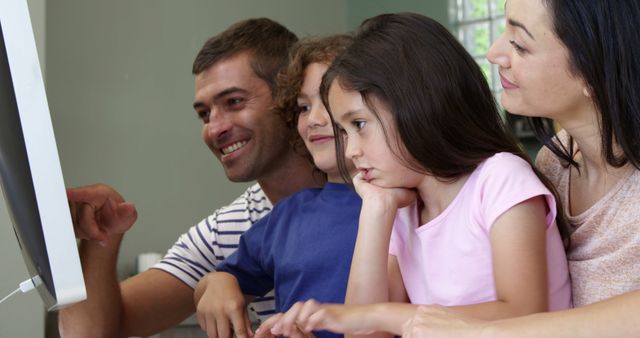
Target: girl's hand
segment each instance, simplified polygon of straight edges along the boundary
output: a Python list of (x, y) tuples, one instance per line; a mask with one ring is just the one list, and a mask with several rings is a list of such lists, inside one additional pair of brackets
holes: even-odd
[[(282, 314), (270, 324), (271, 330), (271, 334), (278, 335), (290, 336), (296, 331), (300, 331), (306, 333), (319, 330), (326, 330), (338, 333), (344, 333), (362, 335), (372, 334), (375, 331), (366, 323), (370, 323), (370, 306), (364, 305), (360, 306), (356, 305), (321, 304), (312, 299), (305, 302), (299, 302), (293, 305), (286, 313)], [(260, 329), (271, 320), (271, 317)]]
[(253, 338), (274, 338), (280, 336), (295, 338), (315, 338), (315, 335), (309, 331), (305, 331), (301, 330), (298, 326), (294, 324), (286, 327), (279, 323), (281, 322), (285, 315), (289, 313), (279, 313), (271, 317), (261, 324), (259, 328), (257, 329)]
[(387, 207), (396, 209), (405, 207), (415, 201), (417, 196), (415, 190), (404, 188), (388, 188), (380, 187), (363, 179), (362, 173), (359, 173), (353, 177), (353, 183), (356, 191), (364, 201), (372, 201), (376, 203), (381, 203)]
[(461, 315), (452, 310), (442, 306), (436, 305), (421, 305), (418, 309), (411, 320), (407, 321), (403, 327), (402, 337), (407, 338), (447, 338), (452, 337), (461, 338), (482, 337), (483, 328), (486, 322)]

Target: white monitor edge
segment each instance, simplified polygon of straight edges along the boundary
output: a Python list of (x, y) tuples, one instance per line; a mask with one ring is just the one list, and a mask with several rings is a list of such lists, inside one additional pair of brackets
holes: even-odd
[(34, 36), (26, 0), (0, 0), (0, 17), (15, 94), (20, 116), (34, 187), (42, 224), (42, 228), (48, 254), (57, 301), (43, 298), (48, 309), (53, 310), (86, 299), (86, 292), (78, 253), (65, 192), (65, 188), (42, 76), (38, 59)]

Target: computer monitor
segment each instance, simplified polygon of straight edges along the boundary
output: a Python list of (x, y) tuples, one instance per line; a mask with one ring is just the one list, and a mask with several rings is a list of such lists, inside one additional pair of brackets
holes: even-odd
[(53, 310), (65, 305), (80, 301), (87, 297), (72, 223), (66, 196), (63, 178), (50, 116), (32, 28), (26, 0), (0, 0), (0, 181), (15, 233), (28, 271), (32, 277), (38, 275), (42, 282), (37, 289), (48, 310)]

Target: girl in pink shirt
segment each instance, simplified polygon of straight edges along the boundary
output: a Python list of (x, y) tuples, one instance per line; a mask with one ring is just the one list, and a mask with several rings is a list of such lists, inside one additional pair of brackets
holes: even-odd
[(265, 322), (258, 334), (294, 335), (296, 330), (308, 331), (319, 328), (355, 334), (401, 334), (402, 324), (411, 318), (418, 304), (439, 304), (451, 307), (457, 312), (484, 319), (498, 319), (551, 310), (565, 309), (571, 306), (569, 277), (562, 239), (556, 223), (557, 207), (550, 185), (538, 174), (505, 127), (481, 69), (455, 38), (440, 23), (418, 14), (405, 13), (380, 15), (364, 22), (357, 33), (353, 45), (333, 63), (323, 79), (321, 92), (338, 130), (345, 137), (336, 139), (338, 152), (353, 161), (359, 172), (352, 180), (363, 201), (356, 244), (350, 273), (345, 306), (319, 304), (313, 301), (297, 304), (281, 318)]

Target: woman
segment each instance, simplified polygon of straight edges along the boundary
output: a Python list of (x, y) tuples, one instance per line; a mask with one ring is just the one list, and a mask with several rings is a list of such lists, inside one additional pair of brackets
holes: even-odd
[[(507, 25), (505, 33), (495, 42), (488, 54), (488, 59), (499, 66), (504, 91), (501, 98), (503, 106), (512, 113), (531, 117), (535, 130), (547, 147), (538, 154), (537, 165), (556, 185), (573, 229), (568, 255), (575, 309), (488, 323), (460, 317), (446, 308), (422, 307), (405, 327), (405, 335), (417, 337), (475, 337), (479, 336), (504, 337), (640, 337), (640, 325), (637, 320), (640, 307), (640, 210), (636, 207), (640, 201), (640, 141), (637, 134), (640, 129), (640, 52), (635, 48), (640, 42), (636, 26), (640, 16), (640, 4), (635, 0), (608, 1), (510, 0), (506, 4)], [(550, 119), (563, 130), (555, 135)]]

